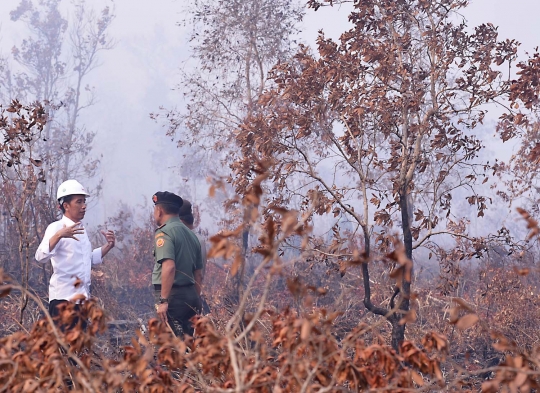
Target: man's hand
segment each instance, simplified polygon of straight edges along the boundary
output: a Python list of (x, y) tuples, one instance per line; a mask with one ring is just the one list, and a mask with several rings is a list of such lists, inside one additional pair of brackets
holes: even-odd
[(115, 245), (115, 235), (113, 231), (109, 230), (106, 231), (101, 231), (101, 232), (105, 237), (107, 242), (108, 243), (101, 247), (102, 251), (102, 257), (104, 257)]
[(82, 226), (81, 222), (78, 222), (73, 225), (69, 226), (64, 225), (63, 228), (58, 231), (50, 238), (49, 243), (49, 250), (52, 251), (60, 241), (62, 238), (71, 239), (78, 241), (78, 238), (74, 235), (80, 235), (84, 233), (84, 229)]
[(161, 321), (165, 324), (167, 324), (167, 317), (168, 303), (162, 303), (156, 305), (157, 311), (158, 316)]
[(105, 231), (101, 231), (101, 232), (105, 237), (107, 241), (107, 245), (111, 248), (113, 248), (115, 245), (115, 235), (113, 231), (109, 230)]
[(60, 240), (60, 238), (70, 238), (78, 241), (78, 238), (74, 235), (79, 235), (84, 233), (84, 227), (82, 227), (82, 222), (78, 222), (73, 225), (69, 226), (63, 225), (65, 226), (56, 233), (56, 234)]

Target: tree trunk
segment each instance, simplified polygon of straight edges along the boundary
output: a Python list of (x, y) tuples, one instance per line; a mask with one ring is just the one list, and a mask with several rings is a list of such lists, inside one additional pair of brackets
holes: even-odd
[(391, 345), (393, 349), (397, 352), (399, 352), (399, 347), (401, 343), (402, 343), (404, 339), (405, 329), (405, 324), (399, 324), (399, 320), (402, 319), (396, 314), (394, 315), (398, 318), (392, 318), (391, 323), (392, 328), (391, 335)]
[[(400, 301), (397, 312), (393, 314), (389, 320), (392, 326), (391, 341), (391, 345), (397, 352), (404, 339), (406, 325), (399, 323), (403, 316), (409, 311), (410, 305), (410, 294), (411, 282), (407, 280), (405, 276), (403, 276), (401, 284), (401, 289), (397, 289), (390, 303), (392, 308), (394, 307), (394, 298), (400, 295)], [(400, 193), (400, 206), (402, 221), (402, 227), (403, 241), (407, 258), (412, 259), (412, 252), (413, 248), (412, 239), (412, 235), (410, 225), (409, 200), (407, 190), (407, 185), (404, 185)]]

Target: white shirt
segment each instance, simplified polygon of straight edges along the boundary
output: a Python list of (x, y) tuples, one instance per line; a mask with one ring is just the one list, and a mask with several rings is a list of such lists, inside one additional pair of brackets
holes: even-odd
[[(53, 274), (50, 281), (49, 290), (49, 301), (56, 300), (71, 300), (76, 294), (81, 294), (88, 298), (90, 294), (91, 266), (102, 262), (102, 257), (101, 248), (92, 249), (90, 241), (86, 232), (75, 236), (78, 240), (67, 238), (61, 238), (52, 251), (49, 248), (50, 238), (65, 226), (73, 226), (75, 223), (64, 215), (60, 220), (52, 223), (47, 227), (43, 239), (36, 252), (35, 259), (41, 263), (46, 263), (50, 258), (53, 269)], [(75, 283), (78, 277), (82, 282), (80, 286), (75, 287)]]

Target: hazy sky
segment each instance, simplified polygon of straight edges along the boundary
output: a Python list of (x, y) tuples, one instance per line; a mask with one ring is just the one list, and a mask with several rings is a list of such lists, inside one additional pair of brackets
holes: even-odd
[[(170, 108), (181, 103), (181, 92), (171, 90), (179, 80), (178, 70), (189, 56), (185, 29), (176, 24), (183, 19), (182, 10), (186, 0), (93, 0), (87, 2), (97, 7), (108, 4), (114, 7), (116, 16), (110, 32), (116, 41), (115, 49), (101, 54), (101, 67), (93, 72), (88, 82), (95, 86), (99, 102), (87, 112), (83, 119), (88, 128), (98, 132), (95, 149), (96, 154), (102, 155), (102, 172), (106, 205), (95, 209), (96, 216), (103, 217), (116, 210), (118, 200), (123, 200), (133, 205), (147, 201), (154, 192), (160, 189), (169, 189), (181, 192), (178, 181), (173, 184), (170, 179), (175, 177), (175, 166), (181, 164), (182, 159), (173, 142), (165, 136), (162, 127), (150, 119), (148, 114), (157, 110), (162, 105)], [(466, 11), (465, 15), (472, 25), (488, 22), (498, 25), (501, 38), (512, 37), (523, 43), (522, 51), (530, 51), (540, 43), (540, 26), (537, 20), (540, 13), (540, 0), (475, 0)], [(350, 5), (321, 9), (316, 12), (309, 10), (303, 23), (302, 40), (313, 45), (318, 30), (323, 29), (329, 37), (337, 38), (341, 32), (348, 28), (347, 16)], [(25, 35), (22, 25), (10, 21), (8, 13), (18, 4), (20, 0), (0, 0), (0, 51), (4, 54)]]

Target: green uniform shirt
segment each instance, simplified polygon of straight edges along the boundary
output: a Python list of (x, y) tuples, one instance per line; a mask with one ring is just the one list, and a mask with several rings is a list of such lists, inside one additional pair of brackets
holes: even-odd
[(173, 217), (155, 231), (154, 252), (155, 260), (155, 264), (152, 276), (152, 284), (161, 284), (162, 262), (167, 259), (174, 260), (176, 269), (174, 281), (173, 285), (180, 286), (190, 285), (195, 283), (193, 271), (203, 269), (200, 243), (194, 233), (185, 226), (178, 217)]

